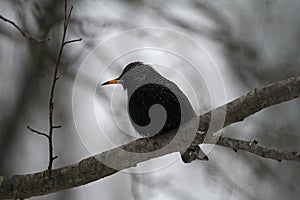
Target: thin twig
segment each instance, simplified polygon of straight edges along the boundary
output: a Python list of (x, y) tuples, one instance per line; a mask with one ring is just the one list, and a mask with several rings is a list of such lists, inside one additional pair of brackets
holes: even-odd
[(65, 27), (67, 27), (68, 26), (71, 15), (73, 8), (73, 6), (71, 6), (68, 16), (65, 22)]
[[(225, 147), (233, 149), (235, 152), (239, 151), (239, 150), (248, 152), (261, 157), (276, 160), (280, 162), (283, 160), (288, 160), (293, 161), (300, 162), (300, 152), (298, 152), (294, 151), (294, 152), (283, 150), (272, 149), (264, 147), (260, 145), (258, 145), (258, 141), (256, 140), (250, 141), (246, 141), (227, 137), (221, 136), (206, 135), (206, 139), (202, 138), (203, 139), (203, 143), (208, 144), (214, 144)], [(198, 140), (199, 141), (202, 139)]]
[(49, 161), (48, 170), (51, 172), (54, 159), (58, 157), (54, 156), (53, 155), (53, 135), (54, 129), (60, 128), (62, 126), (57, 126), (53, 125), (54, 121), (54, 116), (53, 118), (54, 112), (54, 98), (56, 85), (59, 78), (58, 75), (58, 71), (61, 59), (65, 45), (71, 43), (83, 40), (81, 38), (75, 40), (65, 41), (67, 29), (73, 8), (73, 6), (71, 6), (70, 10), (67, 17), (67, 0), (65, 0), (64, 3), (64, 13), (63, 34), (60, 48), (59, 53), (57, 59), (53, 59), (53, 61), (55, 65), (52, 82), (49, 100), (49, 129), (48, 133), (49, 137)]
[(82, 40), (82, 38), (78, 38), (80, 39), (69, 40), (64, 42), (64, 45), (69, 44), (75, 42), (83, 41)]
[(0, 14), (0, 19), (1, 19), (6, 22), (11, 24), (13, 26), (25, 37), (29, 40), (33, 40), (39, 43), (44, 43), (51, 40), (50, 39), (50, 38), (42, 40), (43, 39), (39, 39), (29, 34), (24, 31), (14, 22), (6, 18), (1, 15)]
[(46, 136), (44, 137), (49, 138), (49, 136), (45, 133), (38, 131), (34, 129), (29, 126), (27, 126), (27, 130), (28, 128), (31, 132), (36, 133), (39, 135)]
[[(48, 134), (38, 131), (28, 126), (27, 127), (30, 131), (44, 136), (48, 139), (49, 149), (49, 160), (48, 169), (50, 173), (51, 175), (51, 173), (53, 162), (57, 157), (58, 156), (54, 156), (53, 151), (54, 151), (53, 144), (53, 137), (54, 129), (57, 129), (62, 127), (60, 126), (54, 125), (54, 100), (55, 90), (57, 82), (59, 79), (58, 75), (58, 71), (61, 60), (62, 55), (65, 45), (72, 43), (77, 42), (82, 40), (82, 38), (65, 41), (68, 26), (73, 8), (73, 6), (72, 5), (67, 15), (67, 0), (65, 0), (64, 3), (64, 17), (63, 30), (63, 34), (59, 51), (59, 53), (56, 60), (51, 54), (49, 55), (53, 62), (55, 66), (54, 70), (53, 75), (50, 93), (49, 97), (48, 112), (48, 117), (49, 123)], [(49, 41), (50, 39), (45, 40), (41, 40), (34, 37), (27, 33), (23, 30), (14, 22), (0, 15), (0, 19), (1, 19), (6, 22), (9, 23), (17, 29), (23, 36), (29, 40), (33, 40), (44, 45), (45, 41)]]

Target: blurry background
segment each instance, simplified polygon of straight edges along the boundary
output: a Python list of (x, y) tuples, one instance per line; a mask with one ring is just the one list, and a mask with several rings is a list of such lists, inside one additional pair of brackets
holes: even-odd
[[(119, 33), (133, 28), (150, 27), (167, 28), (184, 34), (203, 46), (212, 57), (223, 79), (226, 96), (214, 102), (209, 102), (209, 98), (200, 97), (205, 95), (197, 94), (202, 102), (198, 111), (202, 113), (212, 108), (230, 101), (255, 88), (299, 74), (300, 28), (300, 2), (296, 0), (271, 0), (234, 1), (220, 0), (211, 2), (207, 1), (151, 1), (147, 0), (99, 1), (69, 1), (74, 7), (68, 33), (68, 39), (83, 37), (83, 42), (71, 44), (65, 48), (55, 100), (55, 121), (64, 127), (56, 131), (54, 138), (55, 153), (59, 157), (54, 163), (55, 168), (75, 163), (91, 155), (75, 125), (72, 107), (72, 95), (75, 79), (82, 65), (90, 53), (98, 44)], [(63, 1), (46, 0), (40, 1), (15, 1), (1, 0), (0, 5), (0, 14), (14, 21), (29, 33), (39, 38), (51, 38), (50, 42), (45, 46), (30, 42), (19, 34), (11, 25), (0, 21), (0, 175), (8, 175), (37, 172), (46, 169), (48, 162), (48, 145), (46, 139), (29, 132), (26, 128), (27, 125), (43, 131), (47, 131), (48, 121), (48, 101), (53, 65), (47, 53), (57, 56), (62, 32), (63, 12)], [(209, 154), (210, 162), (195, 162), (186, 166), (178, 160), (161, 169), (146, 173), (138, 173), (120, 172), (102, 180), (69, 190), (31, 199), (165, 199), (298, 199), (300, 193), (299, 186), (300, 180), (299, 163), (286, 161), (280, 162), (265, 159), (242, 152), (235, 153), (231, 150), (216, 146)], [(299, 151), (300, 137), (298, 133), (300, 106), (299, 98), (291, 101), (269, 108), (223, 130), (223, 135), (246, 140), (258, 140), (261, 145), (272, 148)], [(89, 126), (89, 117), (91, 113), (86, 111), (86, 97), (95, 96), (96, 110), (100, 115), (108, 117), (111, 98), (110, 88), (102, 92), (94, 85), (101, 80), (89, 78), (95, 71), (90, 71), (79, 83), (82, 93), (82, 104), (77, 103), (75, 107), (82, 117), (81, 121)], [(97, 54), (98, 58), (94, 64), (98, 69), (107, 65), (117, 50), (128, 43), (123, 43), (119, 46), (114, 45)], [(120, 60), (109, 69), (102, 80), (117, 77), (127, 62)], [(126, 142), (128, 138), (121, 134), (116, 125), (106, 124), (112, 134), (109, 138), (119, 144)], [(159, 37), (161, 43), (179, 48), (171, 36)], [(198, 55), (196, 49), (181, 46), (179, 50), (193, 56)], [(107, 148), (105, 136), (98, 135), (99, 147)], [(125, 100), (118, 102), (119, 115), (124, 114)], [(142, 41), (150, 41), (154, 38), (146, 33), (140, 35)], [(166, 63), (174, 66), (180, 75), (183, 70), (175, 67), (180, 65), (170, 60)], [(197, 63), (197, 67), (204, 71), (207, 65)], [(178, 154), (158, 158), (160, 162)], [(206, 79), (221, 81), (213, 75)], [(194, 96), (187, 90), (183, 89), (188, 96)], [(86, 130), (87, 134), (93, 131), (92, 127)], [(148, 58), (141, 51), (141, 57)], [(124, 94), (120, 94), (121, 99), (125, 99)], [(173, 80), (172, 73), (167, 77)], [(140, 38), (136, 35), (137, 44)], [(160, 60), (154, 61), (159, 64)]]

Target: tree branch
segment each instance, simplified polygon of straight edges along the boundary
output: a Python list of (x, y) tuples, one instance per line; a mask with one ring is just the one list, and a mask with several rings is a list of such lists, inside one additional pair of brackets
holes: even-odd
[(6, 18), (1, 15), (0, 14), (0, 19), (1, 19), (6, 22), (10, 24), (16, 28), (21, 34), (29, 40), (33, 40), (39, 43), (44, 43), (48, 41), (50, 41), (50, 37), (49, 39), (42, 40), (35, 37), (29, 34), (24, 31), (14, 22)]
[(251, 141), (246, 141), (220, 136), (214, 136), (210, 135), (204, 139), (201, 135), (199, 141), (203, 140), (203, 143), (208, 144), (215, 144), (220, 146), (227, 147), (232, 149), (236, 152), (239, 150), (245, 151), (261, 157), (276, 160), (280, 162), (283, 160), (293, 161), (300, 162), (300, 152), (292, 152), (283, 150), (279, 150), (271, 149), (258, 145), (258, 141), (255, 140)]
[[(49, 161), (48, 168), (50, 175), (52, 169), (53, 161), (58, 157), (53, 155), (54, 148), (53, 147), (53, 137), (54, 129), (57, 129), (62, 127), (53, 125), (54, 121), (54, 100), (55, 90), (57, 82), (59, 79), (58, 75), (58, 71), (60, 64), (61, 59), (64, 48), (66, 45), (72, 43), (77, 42), (82, 40), (82, 38), (71, 40), (66, 41), (66, 34), (68, 27), (69, 22), (73, 8), (73, 6), (72, 5), (69, 12), (67, 16), (67, 0), (65, 0), (64, 3), (64, 13), (63, 34), (59, 51), (59, 53), (56, 60), (51, 54), (50, 56), (52, 60), (55, 65), (51, 87), (49, 98), (48, 111), (48, 117), (49, 123), (48, 134), (38, 131), (28, 126), (27, 127), (31, 132), (36, 133), (39, 135), (43, 135), (44, 136), (48, 139), (49, 153)], [(34, 40), (39, 43), (44, 44), (45, 41), (49, 41), (50, 39), (45, 40), (41, 40), (34, 37), (24, 31), (14, 22), (0, 15), (0, 19), (10, 24), (16, 28), (23, 36), (29, 40)]]
[(70, 17), (73, 6), (71, 6), (71, 9), (69, 13), (69, 17), (67, 18), (66, 19), (67, 7), (67, 0), (65, 0), (64, 3), (64, 15), (63, 34), (60, 48), (57, 60), (53, 60), (53, 61), (55, 65), (51, 87), (48, 109), (49, 109), (49, 116), (48, 114), (49, 122), (49, 127), (48, 132), (49, 138), (48, 136), (49, 156), (49, 160), (48, 169), (50, 173), (51, 175), (51, 173), (53, 162), (57, 157), (58, 156), (54, 156), (53, 139), (53, 137), (54, 129), (58, 127), (53, 125), (54, 121), (53, 112), (54, 114), (54, 96), (55, 92), (56, 84), (59, 79), (58, 75), (58, 71), (60, 63), (61, 58), (65, 44), (65, 39), (68, 26), (68, 21)]
[(69, 40), (64, 42), (64, 45), (76, 42), (82, 41), (82, 38), (78, 38), (78, 39)]
[[(247, 117), (263, 109), (271, 106), (277, 104), (291, 100), (300, 96), (300, 76), (296, 76), (288, 79), (259, 88), (256, 88), (245, 95), (238, 98), (226, 104), (215, 109), (200, 116), (199, 131), (211, 133), (215, 132), (234, 123), (242, 121)], [(223, 124), (211, 125), (210, 123), (212, 118), (218, 118), (222, 120), (222, 116), (226, 118)]]
[[(52, 193), (57, 191), (71, 188), (83, 185), (111, 175), (123, 169), (135, 166), (139, 163), (147, 160), (181, 150), (185, 146), (184, 141), (177, 141), (178, 143), (161, 151), (161, 148), (170, 142), (176, 133), (174, 130), (166, 134), (156, 136), (155, 141), (146, 139), (140, 139), (117, 148), (106, 151), (94, 156), (85, 159), (76, 164), (53, 170), (50, 177), (48, 171), (39, 172), (34, 174), (20, 175), (16, 175), (9, 177), (0, 177), (0, 198), (25, 198)], [(199, 130), (211, 133), (236, 122), (242, 121), (245, 118), (267, 107), (297, 98), (300, 94), (300, 75), (289, 79), (260, 88), (256, 89), (241, 97), (209, 112), (200, 116), (199, 121)], [(256, 141), (250, 142), (224, 137), (217, 137), (210, 134), (198, 134), (195, 138), (194, 142), (199, 144), (204, 143), (215, 144), (236, 150), (241, 150), (250, 152), (256, 155), (277, 160), (285, 160), (300, 161), (300, 153), (296, 152), (280, 151), (259, 146)], [(226, 109), (225, 123), (220, 126), (215, 126), (211, 130), (209, 126), (211, 115), (216, 116), (221, 113)], [(191, 130), (190, 124), (194, 120), (183, 125), (183, 133), (188, 135)]]
[(34, 129), (29, 126), (27, 126), (27, 129), (34, 133), (39, 134), (37, 135), (41, 135), (47, 138), (48, 140), (49, 136), (47, 134)]
[(72, 5), (70, 9), (68, 15), (67, 14), (67, 0), (65, 0), (64, 3), (64, 17), (63, 30), (63, 34), (61, 42), (61, 44), (57, 60), (52, 59), (55, 65), (52, 82), (49, 100), (49, 107), (48, 105), (49, 111), (49, 128), (48, 132), (49, 138), (48, 136), (49, 150), (49, 163), (48, 168), (50, 175), (52, 169), (53, 161), (58, 157), (53, 155), (53, 137), (54, 129), (57, 129), (62, 127), (53, 125), (54, 123), (54, 115), (53, 117), (54, 111), (54, 99), (56, 84), (59, 78), (58, 75), (58, 71), (60, 64), (60, 63), (64, 48), (66, 45), (72, 43), (82, 41), (82, 38), (66, 41), (66, 35), (69, 23), (69, 22), (73, 8), (73, 6)]

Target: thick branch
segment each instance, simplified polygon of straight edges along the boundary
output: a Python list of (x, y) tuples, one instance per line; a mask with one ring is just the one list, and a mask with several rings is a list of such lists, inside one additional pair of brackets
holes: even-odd
[[(277, 104), (291, 100), (300, 96), (300, 76), (296, 76), (264, 87), (254, 89), (245, 95), (200, 116), (199, 131), (211, 133), (215, 132), (236, 122), (243, 121), (247, 117), (263, 109), (271, 106)], [(224, 117), (224, 123), (210, 124), (212, 122), (222, 122)]]
[[(134, 166), (139, 163), (147, 160), (174, 152), (180, 151), (185, 145), (183, 140), (176, 143), (169, 148), (165, 148), (161, 151), (156, 151), (170, 142), (176, 133), (172, 132), (167, 134), (156, 136), (156, 140), (140, 139), (114, 149), (103, 152), (97, 155), (83, 160), (76, 164), (53, 170), (50, 178), (49, 171), (40, 172), (35, 174), (19, 175), (8, 177), (0, 177), (0, 198), (25, 198), (52, 193), (57, 191), (71, 188), (89, 183), (111, 175), (123, 169)], [(233, 123), (240, 121), (249, 116), (267, 107), (277, 104), (299, 97), (300, 93), (300, 75), (268, 86), (253, 90), (246, 95), (224, 105), (200, 116), (199, 129), (203, 131), (210, 130), (210, 132), (216, 131)], [(196, 143), (211, 143), (238, 150), (248, 151), (256, 155), (277, 160), (287, 160), (300, 161), (300, 156), (299, 152), (295, 152), (279, 151), (265, 148), (260, 146), (255, 142), (249, 142), (223, 137), (214, 138), (211, 134), (205, 140), (204, 135), (197, 135), (194, 141)], [(209, 129), (211, 114), (216, 115), (220, 112), (227, 107), (225, 123), (221, 126), (217, 126), (213, 129)], [(183, 133), (188, 135), (192, 130), (190, 123), (183, 125)]]

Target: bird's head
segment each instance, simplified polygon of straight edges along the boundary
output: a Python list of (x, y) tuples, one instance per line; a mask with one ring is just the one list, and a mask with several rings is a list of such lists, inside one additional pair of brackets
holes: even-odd
[(106, 85), (115, 84), (122, 84), (123, 88), (126, 89), (133, 89), (137, 87), (139, 87), (147, 83), (153, 82), (159, 78), (161, 77), (158, 72), (157, 72), (149, 65), (145, 64), (142, 62), (137, 61), (131, 63), (126, 66), (119, 77), (115, 79), (110, 80), (101, 84), (102, 86)]

